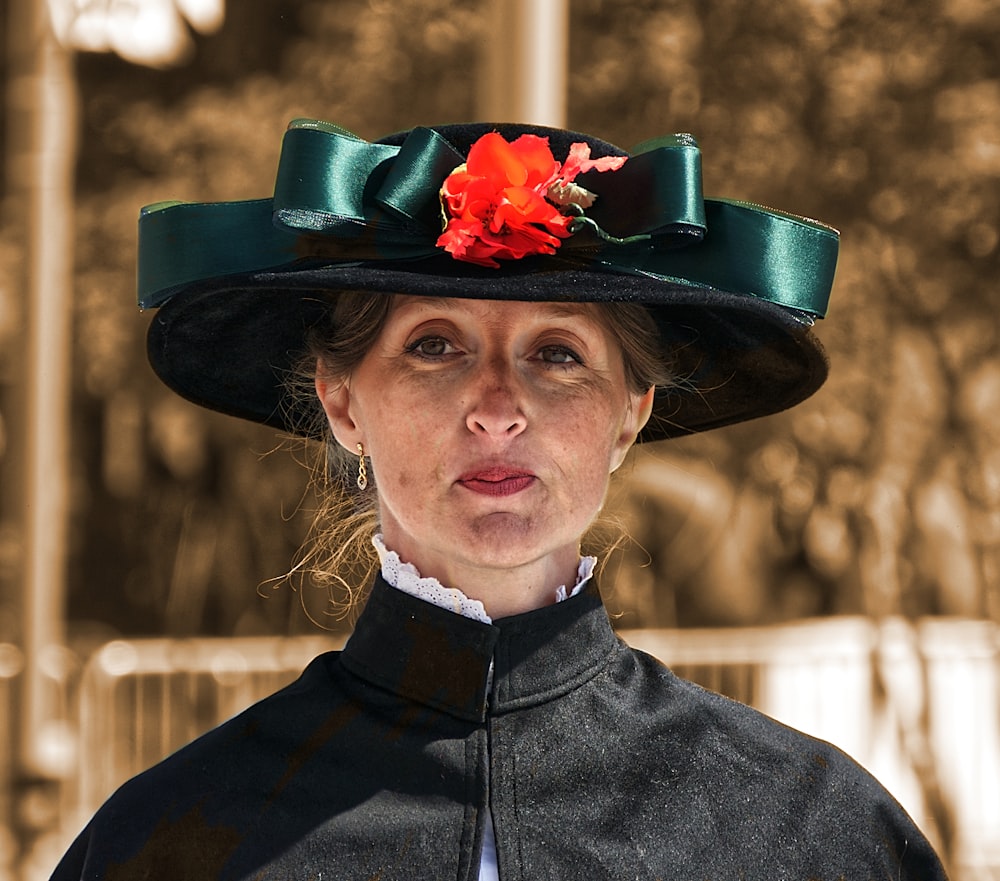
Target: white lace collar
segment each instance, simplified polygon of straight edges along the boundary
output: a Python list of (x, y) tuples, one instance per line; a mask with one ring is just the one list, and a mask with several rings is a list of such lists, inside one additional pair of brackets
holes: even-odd
[[(372, 541), (380, 557), (382, 577), (388, 584), (411, 595), (453, 612), (484, 623), (493, 623), (482, 602), (468, 597), (458, 589), (445, 587), (435, 578), (422, 576), (413, 564), (401, 561), (397, 553), (386, 548), (382, 534), (374, 534)], [(569, 593), (564, 584), (555, 591), (555, 601), (560, 602), (578, 593), (592, 574), (597, 557), (586, 556), (581, 558), (577, 575), (577, 582)]]

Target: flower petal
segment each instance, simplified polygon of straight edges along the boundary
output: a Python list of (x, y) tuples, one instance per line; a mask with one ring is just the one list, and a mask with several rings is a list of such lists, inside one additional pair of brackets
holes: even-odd
[(565, 183), (561, 181), (557, 181), (548, 188), (547, 198), (559, 206), (576, 205), (583, 209), (591, 207), (597, 199), (597, 195), (575, 183)]
[(528, 173), (523, 161), (511, 145), (498, 132), (491, 132), (482, 136), (471, 146), (466, 165), (470, 175), (486, 178), (498, 189), (508, 185), (521, 186), (527, 181)]
[(562, 167), (560, 178), (563, 183), (571, 183), (578, 174), (594, 170), (600, 172), (616, 170), (622, 167), (628, 157), (618, 157), (608, 156), (590, 160), (591, 151), (587, 143), (576, 142), (571, 145), (567, 158)]
[(527, 174), (524, 185), (535, 188), (543, 193), (559, 173), (560, 165), (555, 159), (551, 151), (548, 138), (529, 134), (525, 134), (520, 136), (511, 143), (511, 147), (516, 153), (526, 169)]

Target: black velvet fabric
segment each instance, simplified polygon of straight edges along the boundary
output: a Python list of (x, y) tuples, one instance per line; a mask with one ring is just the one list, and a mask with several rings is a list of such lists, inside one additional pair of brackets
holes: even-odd
[[(563, 267), (557, 271), (539, 272), (528, 258), (519, 262), (523, 275), (469, 277), (475, 266), (452, 278), (429, 273), (428, 268), (322, 267), (258, 274), (191, 286), (161, 307), (150, 324), (147, 339), (149, 360), (157, 374), (175, 392), (201, 406), (299, 434), (319, 436), (325, 423), (317, 403), (306, 405), (288, 399), (284, 388), (294, 362), (303, 354), (306, 329), (319, 322), (340, 289), (525, 301), (601, 300), (645, 303), (659, 327), (663, 356), (681, 382), (675, 388), (658, 390), (651, 420), (638, 439), (645, 442), (680, 436), (768, 415), (790, 408), (813, 394), (828, 376), (828, 362), (823, 347), (807, 326), (786, 309), (755, 298), (670, 284), (660, 280)], [(446, 258), (442, 273), (458, 261)]]
[(679, 679), (658, 662), (616, 640), (594, 584), (564, 603), (488, 625), (465, 619), (378, 583), (344, 652), (321, 655), (295, 682), (123, 786), (102, 808), (60, 863), (53, 881), (216, 881), (315, 879), (476, 879), (488, 804), (495, 824), (499, 873), (502, 880), (589, 879), (660, 881), (940, 881), (946, 877), (933, 851), (906, 814), (868, 773), (834, 747), (797, 733), (748, 708)]

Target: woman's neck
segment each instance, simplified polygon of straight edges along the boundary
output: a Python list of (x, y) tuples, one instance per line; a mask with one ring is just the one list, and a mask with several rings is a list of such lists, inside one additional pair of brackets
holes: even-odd
[[(581, 563), (578, 549), (574, 548), (565, 554), (553, 555), (517, 566), (489, 567), (470, 565), (450, 555), (446, 557), (424, 551), (418, 555), (409, 554), (394, 547), (391, 540), (387, 538), (379, 549), (384, 561), (386, 549), (396, 552), (401, 563), (408, 563), (425, 579), (433, 579), (446, 589), (455, 589), (467, 598), (481, 603), (489, 619), (493, 620), (535, 610), (555, 603), (561, 594), (570, 594), (577, 584), (581, 573)], [(590, 572), (592, 564), (588, 563), (585, 571)]]

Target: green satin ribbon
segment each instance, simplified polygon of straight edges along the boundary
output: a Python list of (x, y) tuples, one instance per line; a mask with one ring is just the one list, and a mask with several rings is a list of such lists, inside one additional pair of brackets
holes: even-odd
[(299, 236), (277, 228), (272, 224), (273, 204), (271, 198), (251, 201), (211, 203), (158, 203), (141, 208), (139, 220), (137, 275), (138, 303), (141, 308), (154, 308), (162, 305), (181, 289), (199, 281), (289, 265), (299, 259)]
[[(435, 243), (442, 227), (438, 192), (445, 177), (466, 160), (436, 130), (414, 128), (400, 146), (370, 143), (330, 123), (297, 119), (285, 134), (273, 199), (216, 203), (158, 203), (141, 209), (139, 224), (138, 298), (141, 308), (159, 307), (180, 289), (198, 281), (256, 271), (287, 269), (303, 258), (318, 257), (332, 263), (408, 260), (444, 254)], [(691, 136), (675, 135), (644, 143), (618, 171), (581, 175), (576, 182), (599, 196), (576, 233), (559, 246), (602, 271), (643, 275), (756, 296), (816, 317), (825, 314), (837, 253), (837, 232), (821, 224), (746, 203), (702, 199), (700, 153)]]
[(839, 247), (839, 232), (822, 223), (749, 203), (734, 200), (705, 199), (708, 232), (703, 241), (686, 248), (668, 251), (652, 248), (604, 249), (594, 263), (617, 273), (643, 275), (754, 296), (791, 309), (813, 318), (825, 316), (834, 279)]
[[(289, 229), (350, 237), (373, 231), (383, 249), (420, 242), (433, 248), (442, 226), (439, 193), (443, 180), (466, 160), (434, 129), (414, 128), (399, 147), (368, 143), (349, 133), (306, 120), (294, 121), (285, 135), (274, 192), (275, 222)], [(599, 196), (587, 215), (611, 236), (703, 235), (705, 222), (701, 186), (700, 150), (689, 135), (674, 135), (646, 143), (644, 152), (632, 156), (618, 172), (591, 172), (578, 178), (579, 184)], [(593, 243), (563, 241), (562, 250)]]

